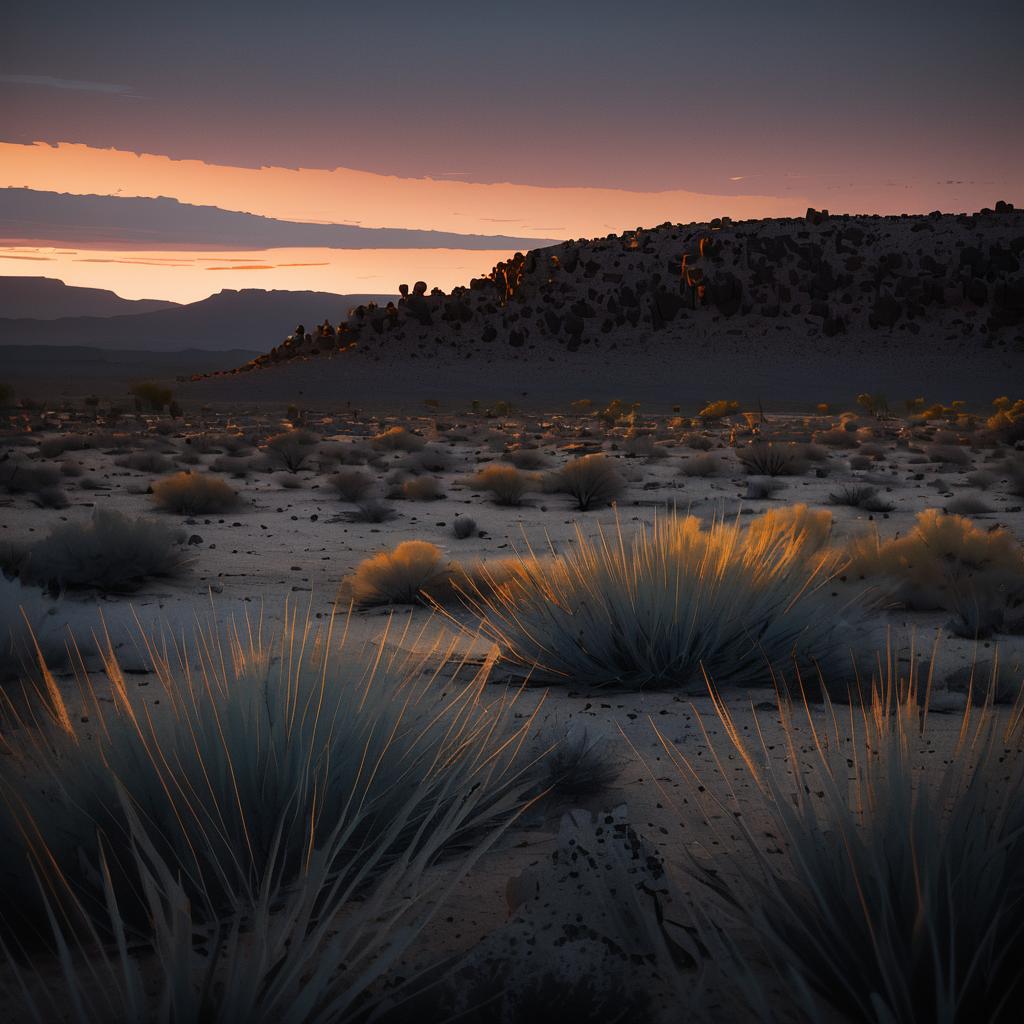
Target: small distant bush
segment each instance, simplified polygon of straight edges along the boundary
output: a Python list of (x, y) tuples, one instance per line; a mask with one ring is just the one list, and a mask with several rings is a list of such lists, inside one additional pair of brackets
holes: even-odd
[(376, 449), (382, 451), (399, 451), (414, 452), (423, 449), (426, 443), (422, 437), (411, 432), (407, 428), (400, 426), (394, 426), (371, 438), (371, 445)]
[(28, 550), (20, 572), (22, 582), (57, 589), (73, 589), (86, 588), (112, 592), (128, 592), (138, 589), (151, 578), (176, 576), (182, 573), (190, 561), (184, 550), (185, 533), (151, 520), (130, 518), (113, 510), (97, 509), (89, 522), (60, 524), (48, 536), (34, 543)]
[(585, 728), (569, 731), (541, 763), (541, 775), (537, 787), (548, 792), (550, 799), (576, 806), (578, 801), (585, 801), (605, 795), (614, 785), (622, 773), (622, 765), (616, 758), (610, 743), (606, 740), (590, 736)]
[(404, 481), (400, 486), (399, 493), (403, 499), (415, 501), (429, 501), (438, 500), (444, 497), (440, 483), (435, 477), (423, 476)]
[(359, 523), (378, 524), (393, 520), (397, 515), (396, 511), (390, 506), (380, 501), (371, 500), (359, 503), (356, 509), (347, 513), (348, 521)]
[(698, 412), (698, 418), (707, 421), (712, 421), (724, 418), (726, 416), (739, 410), (739, 402), (734, 400), (723, 400), (711, 401)]
[(829, 429), (815, 432), (812, 436), (813, 443), (836, 448), (856, 448), (860, 445), (855, 433), (841, 428), (831, 428)]
[(454, 520), (452, 528), (453, 535), (460, 540), (467, 539), (477, 533), (477, 525), (474, 519), (467, 516), (459, 516)]
[(680, 473), (685, 476), (692, 477), (708, 477), (717, 475), (722, 469), (722, 460), (716, 456), (705, 452), (684, 460), (680, 468)]
[(65, 491), (56, 485), (38, 489), (31, 496), (32, 502), (42, 508), (62, 509), (68, 507), (70, 503)]
[(626, 439), (623, 445), (624, 450), (632, 456), (650, 461), (657, 461), (668, 457), (669, 453), (665, 447), (656, 443), (655, 439), (649, 435), (640, 435)]
[(114, 462), (117, 466), (145, 473), (159, 474), (168, 472), (175, 468), (175, 463), (162, 454), (154, 451), (143, 451), (129, 454), (119, 458)]
[(466, 484), (473, 489), (487, 492), (492, 495), (496, 504), (504, 506), (518, 506), (527, 492), (537, 486), (537, 479), (511, 466), (505, 466), (498, 464), (491, 464), (484, 467), (466, 480)]
[(72, 435), (63, 435), (46, 439), (40, 442), (39, 447), (40, 456), (47, 459), (52, 459), (71, 451), (79, 451), (88, 449), (93, 446), (92, 440), (86, 436)]
[(343, 501), (357, 503), (366, 497), (372, 490), (374, 486), (374, 479), (366, 472), (356, 469), (349, 468), (340, 471), (332, 475), (328, 480), (329, 485), (335, 490)]
[(401, 543), (391, 551), (380, 553), (365, 560), (358, 565), (351, 579), (351, 596), (354, 603), (361, 607), (386, 604), (412, 604), (421, 602), (431, 587), (444, 584), (450, 574), (441, 550), (435, 545), (424, 541), (410, 540)]
[(182, 472), (153, 484), (152, 499), (156, 507), (163, 511), (189, 516), (226, 512), (238, 508), (240, 501), (239, 494), (222, 479), (212, 475)]
[(451, 458), (444, 450), (427, 445), (422, 450), (408, 453), (400, 462), (401, 468), (408, 472), (416, 474), (445, 472), (451, 468)]
[(210, 464), (210, 469), (216, 473), (226, 474), (240, 479), (248, 476), (255, 467), (255, 460), (249, 456), (228, 456), (216, 457)]
[(749, 500), (762, 500), (770, 498), (776, 493), (786, 488), (786, 484), (782, 480), (775, 477), (752, 477), (748, 479), (745, 497)]
[(944, 509), (946, 513), (965, 516), (990, 514), (995, 511), (988, 503), (979, 497), (972, 495), (959, 495), (947, 502)]
[(744, 471), (752, 475), (772, 477), (790, 475), (801, 475), (807, 471), (808, 464), (801, 449), (791, 444), (784, 445), (771, 442), (758, 442), (737, 450), (737, 457)]
[(37, 492), (45, 488), (58, 486), (60, 482), (60, 470), (54, 466), (34, 464), (19, 458), (8, 457), (0, 462), (0, 485), (8, 494), (20, 494)]
[(891, 511), (892, 506), (879, 498), (877, 488), (870, 485), (853, 484), (843, 486), (828, 495), (828, 500), (831, 505), (853, 507), (871, 511)]
[(567, 463), (554, 475), (558, 490), (571, 496), (580, 512), (612, 504), (624, 493), (626, 485), (613, 462), (605, 454), (595, 453), (574, 459)]
[(305, 430), (293, 430), (270, 437), (264, 447), (264, 453), (269, 465), (294, 473), (307, 467), (316, 452), (317, 436)]
[(965, 448), (949, 445), (932, 445), (927, 447), (926, 454), (930, 462), (953, 466), (968, 466), (972, 463), (970, 453)]
[(705, 435), (696, 433), (690, 433), (682, 436), (680, 440), (683, 445), (691, 450), (708, 451), (715, 447), (716, 443), (713, 439)]
[(302, 479), (294, 473), (284, 472), (276, 474), (273, 478), (274, 482), (282, 489), (299, 489), (303, 486)]

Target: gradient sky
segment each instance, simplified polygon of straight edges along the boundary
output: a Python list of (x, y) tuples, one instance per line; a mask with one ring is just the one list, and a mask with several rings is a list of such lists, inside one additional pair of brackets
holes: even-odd
[[(1024, 59), (1024, 2), (872, 2), (757, 0), (484, 4), (475, 2), (346, 4), (341, 2), (91, 3), (7, 0), (0, 43), (0, 144), (0, 184), (79, 193), (158, 195), (265, 215), (382, 226), (563, 237), (600, 233), (661, 221), (801, 212), (807, 204), (851, 212), (971, 211), (1001, 198), (1024, 204)], [(148, 163), (128, 171), (131, 154), (149, 154)], [(75, 144), (40, 154), (35, 142)]]

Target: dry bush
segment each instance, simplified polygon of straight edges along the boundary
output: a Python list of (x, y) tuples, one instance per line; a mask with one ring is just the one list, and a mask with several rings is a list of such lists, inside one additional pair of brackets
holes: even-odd
[(343, 501), (356, 503), (365, 498), (373, 488), (375, 484), (374, 478), (367, 473), (357, 469), (344, 469), (330, 476), (328, 483), (338, 494)]
[(669, 452), (664, 445), (659, 445), (652, 436), (645, 434), (627, 438), (623, 445), (623, 449), (630, 455), (650, 461), (656, 461), (669, 457)]
[(405, 471), (416, 474), (447, 472), (451, 466), (451, 457), (441, 449), (429, 445), (418, 451), (410, 453), (400, 460), (399, 465)]
[(139, 472), (157, 474), (169, 472), (175, 468), (174, 462), (161, 453), (154, 451), (142, 451), (129, 454), (114, 460), (117, 466)]
[(57, 437), (44, 439), (39, 445), (39, 453), (42, 458), (52, 459), (71, 451), (81, 451), (94, 447), (95, 443), (89, 436), (65, 434)]
[(23, 459), (8, 456), (0, 462), (0, 488), (10, 494), (22, 494), (35, 492), (45, 488), (58, 486), (60, 482), (60, 471), (56, 466), (35, 464)]
[(946, 503), (943, 510), (948, 514), (967, 516), (992, 514), (995, 510), (987, 502), (975, 495), (964, 494), (955, 497)]
[(302, 479), (295, 474), (286, 472), (277, 473), (273, 478), (274, 482), (281, 488), (286, 490), (297, 489), (301, 489), (303, 485)]
[(350, 522), (359, 523), (380, 524), (396, 518), (397, 514), (391, 506), (379, 501), (370, 500), (359, 503), (356, 509), (347, 513), (346, 517)]
[(722, 461), (718, 456), (707, 453), (703, 453), (688, 458), (683, 461), (680, 468), (680, 474), (689, 477), (704, 477), (717, 476), (723, 467)]
[(70, 503), (66, 494), (61, 487), (44, 487), (35, 491), (31, 496), (32, 503), (39, 507), (44, 508), (60, 509), (67, 508)]
[(269, 438), (264, 446), (264, 455), (269, 465), (292, 472), (296, 472), (307, 467), (316, 453), (317, 435), (305, 430), (292, 430)]
[(154, 483), (152, 490), (152, 501), (159, 510), (187, 516), (221, 513), (233, 510), (240, 505), (240, 498), (237, 492), (222, 479), (212, 475), (182, 472)]
[(776, 477), (750, 477), (747, 482), (745, 498), (749, 500), (763, 500), (771, 498), (776, 493), (785, 489), (787, 485), (780, 479)]
[(238, 478), (243, 478), (249, 475), (255, 468), (256, 460), (250, 457), (229, 455), (218, 457), (211, 462), (210, 469), (215, 472), (229, 475)]
[(138, 589), (150, 578), (179, 576), (191, 561), (184, 549), (185, 533), (155, 521), (144, 519), (131, 519), (113, 510), (97, 509), (89, 522), (61, 524), (29, 548), (20, 574), (23, 582), (56, 589), (87, 588), (113, 592), (128, 592)]
[(945, 445), (929, 445), (926, 449), (926, 455), (929, 462), (952, 466), (961, 466), (965, 467), (971, 465), (970, 452), (961, 447)]
[(1005, 529), (983, 530), (961, 515), (946, 515), (936, 508), (919, 512), (914, 528), (904, 536), (882, 542), (877, 531), (855, 539), (849, 543), (850, 572), (865, 578), (883, 577), (889, 584), (884, 597), (915, 610), (945, 610), (954, 612), (953, 629), (960, 634), (986, 636), (1005, 627), (1024, 602), (1024, 547)]
[(527, 492), (537, 488), (537, 478), (519, 471), (516, 467), (491, 464), (484, 467), (465, 481), (465, 485), (473, 489), (490, 493), (493, 497), (496, 504), (503, 506), (518, 506)]
[(370, 442), (373, 448), (379, 451), (399, 451), (414, 452), (422, 450), (426, 444), (425, 438), (411, 432), (403, 426), (394, 426), (371, 438)]
[(391, 551), (382, 552), (363, 561), (358, 565), (349, 581), (350, 595), (355, 605), (362, 607), (386, 604), (412, 604), (421, 602), (430, 588), (446, 585), (450, 572), (441, 550), (436, 545), (423, 541), (412, 540), (402, 542)]
[(441, 499), (445, 496), (442, 490), (440, 483), (436, 478), (428, 476), (421, 476), (403, 482), (400, 486), (399, 491), (392, 496), (414, 501), (432, 501)]
[(971, 486), (983, 491), (988, 489), (994, 485), (999, 479), (998, 475), (990, 470), (983, 469), (967, 473), (964, 479)]
[(572, 460), (552, 475), (555, 488), (560, 492), (569, 494), (575, 501), (577, 510), (584, 511), (613, 504), (625, 490), (625, 483), (613, 461), (603, 454), (595, 453)]
[(841, 486), (838, 491), (828, 494), (828, 502), (833, 505), (852, 507), (875, 513), (892, 511), (894, 506), (879, 496), (877, 487), (871, 485), (857, 484)]
[(699, 418), (705, 421), (712, 421), (720, 419), (739, 410), (739, 402), (734, 400), (725, 400), (723, 399), (710, 402), (701, 409), (697, 414)]
[(808, 463), (801, 448), (791, 443), (783, 444), (772, 442), (756, 442), (746, 447), (737, 449), (737, 457), (744, 471), (749, 474), (768, 477), (804, 474), (808, 468)]

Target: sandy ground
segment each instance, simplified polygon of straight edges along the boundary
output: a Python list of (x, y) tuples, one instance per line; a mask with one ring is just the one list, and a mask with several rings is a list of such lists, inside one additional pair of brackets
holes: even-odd
[[(245, 498), (237, 512), (189, 519), (158, 514), (181, 525), (193, 540), (194, 565), (181, 579), (153, 582), (132, 597), (64, 596), (56, 618), (68, 622), (85, 644), (100, 611), (117, 639), (125, 666), (142, 670), (146, 661), (131, 638), (134, 614), (145, 627), (187, 629), (213, 607), (221, 618), (261, 613), (269, 627), (279, 624), (283, 600), (311, 602), (315, 614), (329, 615), (337, 589), (362, 559), (410, 538), (431, 541), (460, 563), (501, 558), (527, 546), (564, 551), (573, 546), (577, 524), (588, 535), (619, 525), (628, 532), (675, 508), (702, 517), (750, 515), (796, 502), (832, 509), (836, 544), (875, 526), (886, 537), (906, 532), (923, 508), (941, 507), (953, 496), (976, 493), (994, 510), (974, 520), (985, 528), (1001, 525), (1024, 537), (1023, 501), (995, 485), (983, 495), (968, 485), (965, 476), (1008, 452), (968, 448), (970, 465), (941, 465), (922, 461), (920, 449), (929, 442), (901, 421), (858, 420), (857, 441), (878, 453), (868, 469), (850, 469), (851, 449), (831, 449), (821, 472), (783, 478), (786, 487), (769, 500), (745, 499), (746, 479), (729, 444), (728, 424), (707, 430), (723, 471), (709, 478), (680, 475), (683, 465), (701, 453), (678, 443), (684, 429), (651, 422), (668, 454), (655, 462), (630, 455), (624, 429), (603, 433), (592, 419), (544, 416), (497, 418), (452, 415), (441, 417), (404, 420), (450, 458), (450, 469), (436, 474), (445, 496), (437, 501), (389, 501), (399, 516), (379, 525), (349, 522), (344, 514), (354, 507), (339, 500), (315, 467), (298, 471), (298, 488), (284, 489), (272, 473), (254, 472), (233, 482)], [(666, 692), (584, 691), (567, 686), (530, 689), (520, 696), (524, 715), (543, 701), (538, 717), (538, 744), (556, 742), (572, 727), (607, 739), (608, 756), (621, 765), (619, 780), (591, 809), (625, 806), (629, 821), (672, 865), (683, 884), (681, 849), (714, 850), (717, 843), (741, 841), (726, 810), (696, 811), (694, 789), (666, 757), (659, 733), (715, 779), (707, 737), (728, 746), (707, 696)], [(552, 468), (568, 460), (579, 443), (609, 452), (630, 484), (617, 508), (578, 513), (564, 494), (533, 494), (522, 507), (500, 508), (465, 483), (464, 476), (511, 444), (538, 445)], [(465, 880), (438, 914), (425, 955), (469, 949), (509, 919), (507, 882), (523, 870), (544, 863), (557, 844), (557, 812), (533, 813)], [(116, 455), (88, 448), (63, 455), (103, 489), (80, 491), (77, 477), (67, 477), (68, 509), (39, 509), (24, 495), (8, 496), (0, 514), (0, 541), (31, 542), (59, 523), (84, 519), (96, 508), (113, 508), (132, 515), (153, 514), (148, 488), (155, 476), (116, 466)], [(949, 615), (891, 610), (875, 612), (865, 645), (883, 650), (888, 635), (898, 648), (916, 634), (917, 648), (928, 651)], [(1002, 636), (977, 643), (945, 635), (937, 648), (937, 681), (954, 669), (994, 655), (1018, 664), (1024, 656), (1024, 636)], [(398, 607), (354, 612), (351, 628), (356, 639), (372, 639), (390, 614), (409, 643), (435, 629), (425, 607)], [(756, 713), (769, 737), (779, 734), (767, 678), (763, 687), (726, 695), (743, 735), (753, 735)], [(323, 432), (324, 443), (362, 441), (389, 424), (389, 420), (307, 414), (307, 425)], [(873, 515), (856, 509), (828, 506), (828, 495), (845, 483), (873, 481), (894, 511)], [(206, 422), (175, 426), (160, 441), (172, 454), (186, 452), (188, 437), (227, 426), (225, 417), (206, 413)], [(815, 421), (773, 416), (763, 430), (780, 438), (806, 438), (811, 430), (839, 422), (831, 415)], [(269, 411), (232, 414), (232, 427), (265, 435), (284, 426)], [(823, 616), (857, 595), (859, 585), (838, 582), (823, 595)], [(457, 515), (473, 516), (480, 533), (460, 542), (450, 532)], [(388, 490), (383, 480), (405, 457), (397, 451), (372, 470), (381, 496)], [(750, 795), (752, 784), (737, 761), (728, 767), (740, 801)], [(937, 735), (949, 737), (956, 718), (933, 715)], [(84, 431), (84, 424), (67, 419), (63, 432)], [(708, 782), (713, 793), (727, 794), (722, 780)], [(139, 433), (157, 422), (124, 424)], [(201, 454), (198, 470), (219, 456)], [(945, 704), (955, 710), (963, 700), (952, 696)]]

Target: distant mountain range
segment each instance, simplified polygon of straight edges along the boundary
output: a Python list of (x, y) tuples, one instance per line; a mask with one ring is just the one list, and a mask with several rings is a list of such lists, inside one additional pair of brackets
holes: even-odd
[(126, 314), (146, 313), (175, 307), (179, 304), (170, 301), (151, 299), (130, 300), (122, 298), (111, 291), (97, 288), (70, 286), (59, 280), (45, 277), (0, 277), (0, 319), (24, 318), (52, 320), (64, 317), (104, 317)]
[(469, 250), (505, 250), (526, 249), (552, 243), (552, 239), (472, 234), (399, 228), (372, 228), (343, 224), (316, 224), (286, 221), (209, 206), (186, 204), (174, 199), (65, 194), (21, 188), (0, 188), (0, 239), (11, 241), (59, 241), (63, 245), (84, 245), (154, 249), (169, 245), (202, 248), (250, 249), (319, 247), (337, 249), (447, 248)]
[[(210, 351), (244, 350), (257, 351), (285, 337), (300, 321), (309, 329), (326, 317), (336, 324), (346, 319), (350, 308), (373, 301), (383, 304), (398, 296), (361, 294), (347, 295), (313, 291), (266, 291), (257, 289), (227, 290), (190, 304), (155, 303), (158, 308), (149, 311), (100, 315), (61, 316), (55, 319), (16, 317), (0, 318), (0, 346), (83, 346), (112, 350), (170, 352), (191, 349)], [(0, 292), (0, 312), (9, 308), (3, 301), (9, 282), (37, 279), (5, 279)], [(109, 293), (101, 293), (134, 310), (136, 305)], [(73, 292), (89, 292), (93, 289), (69, 289)]]

